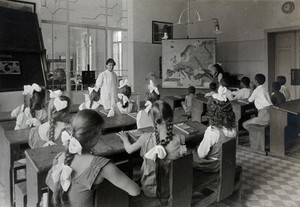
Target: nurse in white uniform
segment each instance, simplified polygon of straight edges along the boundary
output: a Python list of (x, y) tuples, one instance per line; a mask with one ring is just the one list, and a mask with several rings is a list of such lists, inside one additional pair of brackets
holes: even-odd
[(103, 106), (105, 110), (111, 108), (118, 101), (117, 92), (118, 89), (117, 76), (113, 70), (114, 66), (116, 65), (115, 61), (111, 58), (106, 61), (106, 70), (101, 73), (98, 77), (96, 81), (96, 86), (97, 88), (101, 88), (100, 102)]

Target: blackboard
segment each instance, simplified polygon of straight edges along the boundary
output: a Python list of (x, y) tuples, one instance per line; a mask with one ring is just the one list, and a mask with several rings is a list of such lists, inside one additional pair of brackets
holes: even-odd
[(0, 7), (0, 91), (11, 91), (22, 90), (24, 85), (35, 83), (45, 86), (45, 81), (43, 57), (44, 51), (41, 34), (36, 14), (17, 10)]

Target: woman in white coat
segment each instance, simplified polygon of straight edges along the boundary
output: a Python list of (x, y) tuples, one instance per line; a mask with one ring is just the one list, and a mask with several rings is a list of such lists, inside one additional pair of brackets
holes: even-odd
[(116, 65), (115, 61), (111, 58), (106, 61), (106, 70), (101, 73), (98, 77), (96, 81), (96, 86), (97, 88), (101, 88), (100, 102), (103, 106), (105, 110), (111, 108), (118, 100), (117, 93), (118, 89), (117, 76), (113, 70), (114, 66)]

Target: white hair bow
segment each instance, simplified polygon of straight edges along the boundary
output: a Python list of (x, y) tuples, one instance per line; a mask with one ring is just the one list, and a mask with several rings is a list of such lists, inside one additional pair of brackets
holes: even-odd
[(123, 80), (124, 79), (120, 80), (119, 85), (120, 86), (117, 88), (121, 88), (125, 86), (125, 85), (130, 86), (128, 83), (128, 80), (127, 79)]
[(34, 83), (31, 85), (24, 85), (24, 90), (22, 94), (25, 95), (32, 95), (34, 91), (40, 92), (42, 89), (38, 84)]
[(218, 93), (212, 95), (212, 97), (220, 101), (227, 101), (226, 95), (227, 89), (226, 87), (220, 86), (219, 85), (218, 92)]
[(69, 188), (71, 184), (71, 174), (73, 170), (70, 166), (66, 165), (63, 163), (59, 164), (58, 164), (54, 166), (53, 167), (52, 178), (54, 183), (57, 183), (59, 180), (63, 190), (66, 192)]
[(148, 88), (151, 94), (154, 90), (156, 94), (159, 95), (159, 91), (157, 87), (153, 85), (155, 84), (153, 82), (151, 79), (148, 87)]
[(65, 109), (68, 105), (68, 102), (66, 100), (62, 100), (61, 101), (60, 96), (62, 96), (62, 92), (61, 90), (51, 91), (50, 89), (50, 98), (53, 98), (54, 100), (53, 104), (54, 104), (55, 109), (58, 111)]
[(152, 106), (152, 102), (148, 101), (146, 101), (145, 106), (146, 106), (145, 111), (146, 113), (150, 113), (149, 112)]
[(159, 145), (158, 145), (154, 147), (145, 154), (145, 157), (148, 159), (154, 160), (155, 162), (156, 158), (157, 157), (161, 159), (164, 159), (165, 158), (167, 154), (163, 146)]
[(97, 92), (99, 91), (99, 88), (95, 87), (88, 87), (89, 94), (91, 94), (93, 90)]
[(68, 147), (69, 152), (73, 154), (81, 154), (82, 150), (82, 147), (78, 140), (69, 134), (68, 132), (64, 131), (63, 131), (61, 135), (62, 142), (64, 146)]
[(129, 103), (129, 101), (128, 97), (121, 93), (118, 93), (118, 98), (122, 100), (122, 105), (125, 105), (128, 101)]

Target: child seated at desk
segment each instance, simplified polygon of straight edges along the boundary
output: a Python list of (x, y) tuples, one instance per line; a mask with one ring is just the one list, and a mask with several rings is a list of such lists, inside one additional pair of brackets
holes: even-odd
[(128, 85), (127, 80), (121, 80), (119, 84), (118, 95), (119, 100), (110, 110), (107, 116), (108, 117), (125, 114), (131, 113), (133, 106), (133, 105), (129, 99), (131, 95), (131, 87)]
[(89, 96), (89, 100), (83, 103), (79, 106), (79, 110), (88, 109), (97, 110), (95, 111), (100, 110), (101, 104), (99, 103), (100, 97), (100, 92), (99, 88), (93, 87), (95, 88), (89, 87), (88, 88)]
[(211, 97), (214, 93), (215, 94), (217, 90), (217, 84), (215, 82), (211, 82), (209, 85), (210, 92), (204, 94), (206, 95), (203, 96), (207, 97)]
[(99, 185), (105, 178), (114, 185), (125, 191), (132, 196), (137, 196), (140, 192), (140, 187), (120, 170), (108, 159), (90, 154), (91, 150), (97, 143), (104, 124), (104, 121), (100, 114), (92, 110), (82, 110), (76, 114), (72, 121), (70, 129), (62, 132), (62, 144), (66, 147), (66, 151), (58, 154), (53, 161), (53, 166), (49, 172), (46, 179), (46, 183), (53, 193), (52, 201), (55, 206), (89, 207), (94, 207), (94, 193), (97, 185)]
[(281, 83), (277, 81), (276, 81), (272, 83), (272, 91), (273, 91), (271, 95), (271, 100), (274, 106), (275, 105), (279, 105), (286, 102), (286, 98), (285, 98), (284, 94), (279, 91), (281, 86)]
[(205, 172), (219, 172), (219, 152), (223, 142), (233, 138), (236, 136), (235, 121), (235, 115), (232, 109), (231, 103), (225, 99), (213, 98), (215, 99), (210, 99), (207, 105), (208, 110), (207, 115), (209, 122), (209, 126), (206, 130), (203, 139), (200, 144), (197, 150), (193, 150), (194, 169), (195, 168)]
[[(162, 179), (162, 175), (156, 173), (157, 162), (161, 160), (167, 161), (168, 160), (174, 160), (186, 154), (185, 137), (182, 135), (177, 134), (173, 134), (173, 112), (169, 104), (160, 100), (153, 103), (150, 114), (154, 123), (155, 132), (147, 133), (142, 134), (139, 138), (135, 143), (131, 144), (126, 133), (122, 132), (118, 133), (124, 144), (125, 150), (130, 154), (140, 149), (140, 154), (144, 159), (141, 169), (142, 173), (142, 177), (141, 181), (144, 194), (149, 197), (157, 197), (157, 179)], [(167, 180), (161, 180), (161, 183), (164, 183), (167, 191)]]
[(44, 107), (45, 101), (45, 90), (41, 87), (35, 83), (31, 85), (26, 85), (25, 84), (23, 93), (24, 99), (24, 104), (23, 104), (12, 111), (11, 115), (12, 117), (16, 117), (16, 123), (15, 130), (23, 129), (34, 126), (38, 126), (45, 122), (47, 118), (47, 113)]
[(269, 107), (272, 104), (269, 93), (265, 87), (264, 86), (265, 80), (265, 76), (262, 74), (256, 74), (254, 78), (254, 86), (256, 86), (255, 90), (252, 93), (248, 100), (249, 102), (253, 102), (254, 100), (254, 104), (258, 111), (258, 116), (253, 118), (246, 121), (242, 124), (244, 128), (244, 129), (249, 130), (249, 125), (268, 125), (270, 120), (270, 116)]
[(188, 95), (185, 96), (185, 99), (184, 103), (182, 100), (181, 104), (186, 114), (190, 116), (191, 114), (192, 98), (195, 96), (196, 90), (194, 86), (190, 86), (188, 89)]
[(154, 84), (152, 80), (150, 80), (147, 92), (146, 93), (147, 100), (146, 101), (145, 106), (146, 108), (142, 110), (140, 110), (137, 114), (136, 122), (138, 130), (140, 128), (150, 127), (155, 125), (154, 124), (150, 115), (150, 110), (154, 102), (160, 99), (160, 94), (158, 89)]
[(248, 99), (250, 95), (251, 90), (250, 89), (250, 78), (248, 77), (242, 77), (241, 80), (240, 87), (242, 88), (237, 91), (232, 92), (233, 98), (233, 100)]
[(291, 99), (291, 95), (289, 89), (285, 86), (286, 82), (286, 77), (284, 76), (277, 76), (277, 80), (280, 84), (281, 85), (280, 92), (284, 94), (286, 101), (289, 101)]
[(67, 127), (67, 123), (64, 122), (64, 120), (69, 113), (71, 102), (69, 98), (65, 96), (63, 96), (61, 90), (55, 91), (50, 91), (50, 97), (51, 99), (48, 106), (48, 119), (49, 121), (37, 127), (35, 127), (30, 130), (28, 143), (31, 148), (36, 148), (51, 145), (57, 144), (61, 144), (60, 136), (62, 131)]

